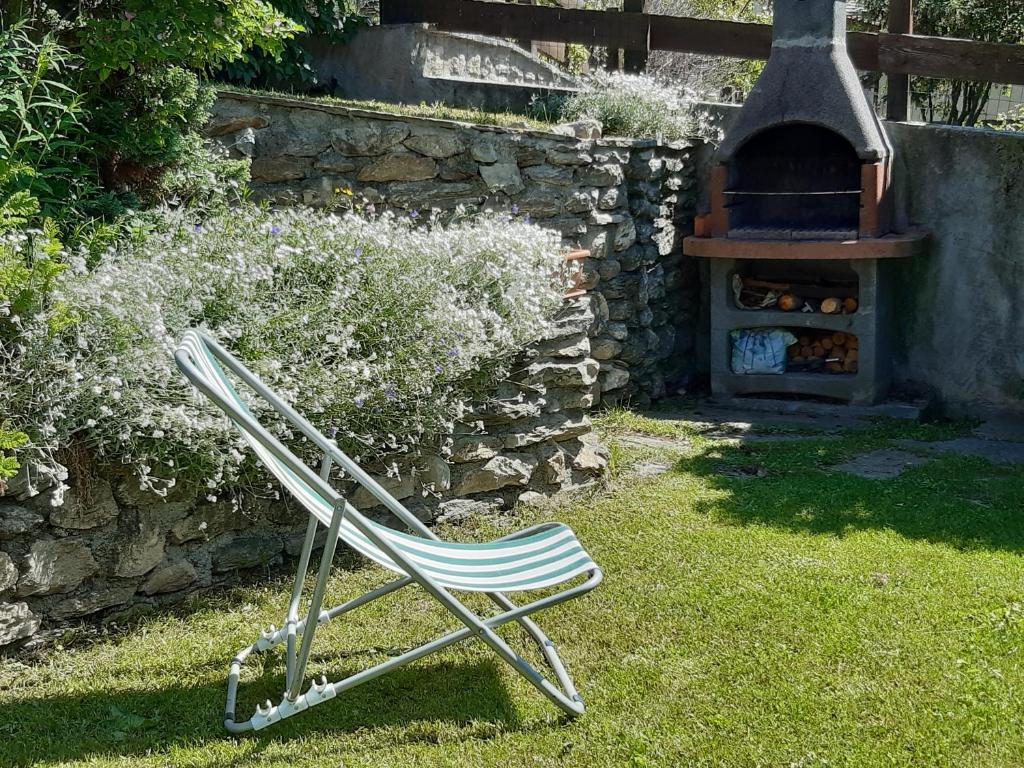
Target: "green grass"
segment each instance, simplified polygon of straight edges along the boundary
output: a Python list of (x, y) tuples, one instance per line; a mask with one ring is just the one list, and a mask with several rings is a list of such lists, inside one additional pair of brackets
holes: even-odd
[[(73, 643), (35, 659), (0, 661), (0, 765), (289, 766), (805, 766), (1013, 766), (1024, 762), (1024, 469), (944, 456), (889, 481), (864, 480), (828, 470), (833, 463), (900, 438), (939, 439), (958, 432), (959, 425), (913, 426), (881, 422), (836, 437), (751, 444), (701, 438), (683, 453), (664, 453), (673, 469), (652, 479), (630, 477), (629, 464), (650, 451), (616, 447), (616, 473), (607, 489), (559, 508), (539, 508), (445, 532), (462, 538), (484, 538), (553, 515), (570, 523), (606, 572), (606, 581), (588, 596), (540, 615), (580, 686), (589, 712), (570, 722), (477, 643), (458, 646), (352, 691), (260, 735), (233, 739), (220, 729), (226, 661), (265, 624), (279, 622), (289, 595), (285, 580), (204, 596), (180, 613), (146, 618), (128, 632)], [(421, 593), (409, 588), (324, 628), (314, 648), (313, 672), (341, 676), (453, 626)], [(244, 674), (241, 711), (282, 690), (283, 668), (275, 659)], [(382, 581), (376, 570), (347, 562), (339, 567), (328, 598), (338, 602)], [(764, 468), (762, 477), (733, 471), (753, 463)]]
[(329, 96), (314, 96), (269, 90), (249, 89), (233, 85), (218, 85), (221, 90), (254, 95), (266, 95), (285, 98), (295, 98), (349, 108), (381, 112), (395, 115), (457, 121), (475, 124), (492, 125), (502, 127), (526, 127), (539, 130), (548, 130), (555, 122), (541, 120), (536, 117), (513, 112), (498, 112), (474, 108), (460, 108), (448, 106), (440, 102), (413, 104), (398, 104), (382, 101), (345, 99)]

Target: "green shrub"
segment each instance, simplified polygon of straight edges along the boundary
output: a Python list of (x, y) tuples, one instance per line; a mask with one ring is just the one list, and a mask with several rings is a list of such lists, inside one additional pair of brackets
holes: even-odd
[(276, 9), (302, 28), (302, 33), (285, 41), (279, 54), (273, 55), (259, 48), (251, 48), (239, 59), (226, 64), (216, 73), (216, 77), (225, 81), (251, 87), (278, 89), (292, 91), (306, 91), (321, 85), (312, 66), (312, 58), (303, 44), (312, 37), (335, 43), (341, 43), (351, 38), (361, 28), (369, 24), (369, 19), (359, 13), (353, 0), (269, 0)]
[(545, 103), (542, 108), (550, 110), (553, 106), (558, 109), (562, 120), (573, 121), (585, 118), (595, 119), (600, 123), (605, 135), (672, 140), (693, 136), (697, 129), (692, 108), (693, 99), (686, 95), (649, 77), (619, 74), (597, 77), (591, 88), (573, 95), (556, 105)]
[[(0, 391), (7, 393), (14, 426), (32, 437), (24, 453), (39, 459), (72, 439), (93, 448), (101, 459), (135, 466), (145, 486), (165, 487), (167, 478), (207, 479), (213, 487), (254, 481), (253, 468), (230, 424), (190, 390), (170, 356), (176, 342), (188, 327), (205, 326), (321, 428), (335, 430), (343, 448), (362, 458), (411, 450), (450, 432), (464, 405), (490, 389), (513, 354), (547, 328), (548, 320), (562, 301), (558, 234), (494, 215), (446, 224), (420, 224), (420, 217), (337, 217), (301, 208), (271, 213), (248, 205), (196, 224), (181, 212), (165, 214), (161, 229), (119, 246), (90, 271), (81, 258), (71, 258), (73, 268), (58, 276), (52, 309), (19, 318), (17, 343), (0, 346)], [(61, 306), (75, 314), (75, 325), (62, 325)], [(279, 435), (292, 441), (293, 433), (281, 425)]]

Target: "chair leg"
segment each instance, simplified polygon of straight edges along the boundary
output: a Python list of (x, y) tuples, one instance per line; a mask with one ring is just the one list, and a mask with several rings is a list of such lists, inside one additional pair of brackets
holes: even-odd
[[(277, 706), (267, 700), (248, 721), (239, 722), (234, 719), (235, 702), (241, 667), (250, 653), (268, 649), (287, 640), (286, 629), (263, 633), (260, 640), (242, 651), (232, 661), (229, 680), (225, 727), (233, 733), (260, 730), (334, 697), (340, 693), (384, 674), (391, 670), (473, 636), (478, 636), (542, 693), (565, 712), (573, 716), (582, 714), (584, 706), (553, 645), (540, 630), (535, 629), (547, 642), (540, 647), (556, 674), (562, 689), (557, 688), (524, 659), (514, 652), (494, 630), (507, 623), (524, 619), (530, 614), (576, 597), (594, 588), (603, 579), (599, 568), (584, 583), (485, 619), (481, 619), (414, 649), (338, 681), (330, 682), (323, 678), (312, 683), (306, 692), (290, 699), (285, 695)], [(403, 577), (320, 614), (309, 630), (310, 636), (318, 625), (411, 583), (412, 579)], [(305, 635), (309, 619), (296, 629)], [(442, 592), (441, 602), (447, 606), (447, 594)]]

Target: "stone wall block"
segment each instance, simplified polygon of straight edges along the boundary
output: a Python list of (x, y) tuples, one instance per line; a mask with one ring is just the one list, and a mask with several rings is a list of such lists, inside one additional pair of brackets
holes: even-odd
[(536, 419), (517, 423), (504, 435), (504, 447), (510, 449), (521, 449), (544, 442), (565, 440), (589, 432), (591, 428), (590, 420), (583, 413), (562, 413), (546, 414)]
[(417, 130), (414, 134), (404, 140), (404, 145), (415, 152), (436, 159), (443, 159), (451, 157), (464, 151), (467, 147), (461, 136), (448, 131), (421, 132)]
[(111, 483), (103, 478), (95, 478), (87, 490), (72, 488), (66, 493), (64, 504), (54, 508), (50, 515), (50, 523), (62, 528), (83, 530), (102, 526), (116, 518), (119, 511)]
[(145, 575), (164, 559), (165, 531), (148, 521), (141, 521), (120, 543), (115, 570), (116, 575), (122, 577), (135, 577)]
[(366, 182), (421, 181), (434, 178), (438, 172), (438, 166), (434, 159), (409, 152), (403, 152), (384, 156), (362, 167), (356, 175), (358, 181)]
[(493, 458), (482, 464), (476, 465), (465, 465), (459, 472), (457, 478), (453, 478), (453, 490), (456, 495), (463, 496), (493, 491), (510, 486), (527, 486), (539, 462), (538, 458), (528, 453), (508, 453)]
[(233, 535), (219, 545), (214, 551), (212, 557), (213, 568), (215, 572), (222, 573), (235, 570), (246, 569), (268, 564), (278, 556), (284, 547), (280, 538), (268, 532), (255, 532)]
[(512, 161), (500, 162), (487, 165), (480, 165), (479, 172), (489, 190), (496, 192), (503, 192), (510, 195), (518, 194), (525, 188), (518, 165)]
[(70, 539), (44, 539), (33, 542), (26, 558), (23, 572), (18, 584), (16, 594), (21, 597), (71, 591), (86, 579), (98, 572), (99, 566), (94, 558), (90, 549), (84, 542)]
[(30, 610), (27, 604), (23, 602), (0, 602), (0, 647), (28, 638), (37, 632), (40, 626), (40, 620)]
[(189, 588), (199, 580), (199, 576), (194, 566), (189, 561), (177, 561), (158, 568), (144, 581), (139, 591), (149, 596), (181, 591)]
[(347, 125), (331, 129), (329, 135), (330, 144), (335, 150), (344, 155), (356, 157), (381, 155), (399, 144), (410, 135), (410, 127), (403, 123), (353, 120)]
[(30, 532), (42, 526), (46, 519), (43, 515), (36, 511), (20, 505), (9, 503), (0, 503), (0, 540), (8, 540)]
[(616, 164), (608, 164), (604, 165), (587, 165), (577, 171), (577, 179), (580, 184), (599, 187), (607, 187), (621, 184), (624, 180), (624, 174), (621, 166)]
[(0, 593), (6, 592), (12, 589), (16, 586), (19, 575), (18, 569), (9, 555), (5, 552), (0, 552)]

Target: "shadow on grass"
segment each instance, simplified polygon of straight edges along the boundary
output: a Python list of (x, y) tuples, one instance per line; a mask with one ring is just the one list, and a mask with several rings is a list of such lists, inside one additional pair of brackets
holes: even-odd
[[(182, 685), (137, 691), (109, 690), (34, 698), (27, 694), (7, 709), (0, 727), (0, 766), (22, 766), (81, 759), (99, 755), (128, 757), (162, 752), (179, 745), (194, 746), (236, 738), (253, 742), (257, 754), (273, 742), (318, 734), (351, 732), (382, 727), (415, 725), (396, 738), (405, 742), (436, 741), (434, 723), (443, 723), (472, 738), (488, 738), (521, 725), (493, 660), (468, 664), (414, 664), (340, 694), (336, 698), (259, 733), (233, 737), (224, 730), (221, 719), (225, 687), (220, 683)], [(275, 671), (268, 670), (257, 680), (242, 681), (239, 717), (250, 716), (245, 703), (279, 698), (284, 679)], [(363, 668), (356, 664), (334, 673), (341, 676)]]
[(922, 465), (909, 468), (896, 478), (880, 480), (863, 478), (832, 469), (832, 465), (862, 451), (886, 446), (821, 441), (750, 446), (716, 443), (677, 461), (676, 469), (702, 477), (724, 493), (697, 503), (697, 511), (740, 524), (762, 524), (817, 534), (847, 535), (857, 531), (890, 530), (908, 538), (946, 544), (963, 549), (983, 548), (1024, 552), (1024, 467), (991, 464), (981, 459), (950, 456), (935, 458)]

